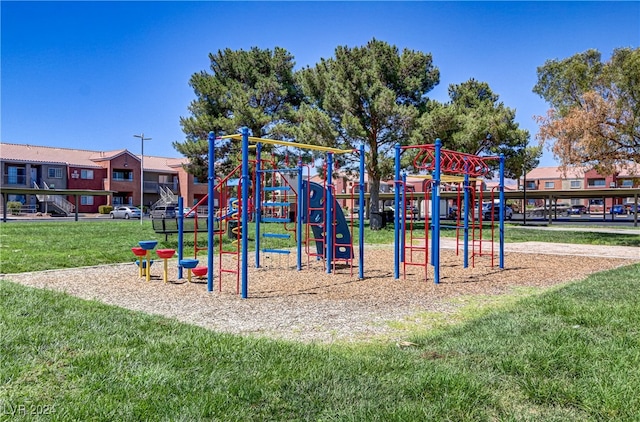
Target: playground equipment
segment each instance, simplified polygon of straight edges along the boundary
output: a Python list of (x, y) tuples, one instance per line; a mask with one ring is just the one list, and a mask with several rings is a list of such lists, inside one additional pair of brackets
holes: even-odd
[(205, 276), (207, 275), (208, 269), (207, 267), (194, 267), (191, 271), (193, 275), (201, 279)]
[(136, 262), (139, 268), (139, 277), (143, 277), (145, 274), (146, 269), (145, 262), (142, 258), (147, 256), (147, 250), (141, 247), (133, 247), (131, 249), (135, 256), (138, 258)]
[(162, 258), (164, 262), (163, 273), (163, 278), (165, 283), (168, 282), (168, 262), (167, 264), (168, 259), (172, 258), (174, 255), (176, 251), (173, 249), (159, 249), (155, 251), (157, 252), (156, 253), (161, 260)]
[[(440, 194), (442, 173), (462, 175), (463, 181), (463, 199), (461, 203), (460, 193), (457, 199), (457, 223), (454, 227), (456, 231), (457, 245), (459, 245), (459, 229), (463, 229), (463, 245), (464, 267), (468, 268), (469, 242), (469, 229), (472, 228), (472, 257), (482, 254), (482, 215), (481, 211), (476, 225), (474, 216), (475, 190), (469, 185), (470, 177), (487, 176), (492, 170), (487, 162), (491, 160), (499, 160), (499, 204), (505, 204), (504, 191), (504, 155), (484, 157), (442, 149), (440, 139), (436, 139), (435, 144), (402, 147), (397, 143), (395, 149), (395, 193), (394, 197), (395, 207), (395, 223), (394, 242), (396, 246), (394, 253), (394, 278), (398, 279), (402, 262), (405, 274), (407, 265), (425, 266), (425, 280), (427, 276), (428, 237), (431, 230), (430, 262), (434, 269), (434, 283), (438, 284), (440, 280), (440, 229), (447, 226), (441, 225), (441, 203)], [(406, 238), (406, 203), (414, 198), (406, 197), (406, 174), (401, 177), (400, 170), (400, 160), (401, 150), (418, 149), (413, 162), (414, 169), (431, 171), (431, 179), (427, 181), (428, 186), (424, 186), (425, 198), (431, 196), (430, 213), (425, 213), (425, 232), (423, 242), (418, 245), (414, 244), (413, 218), (409, 223), (409, 243)], [(499, 212), (499, 266), (504, 269), (504, 213)], [(494, 218), (492, 212), (491, 225), (491, 253), (493, 266), (494, 248)], [(418, 252), (424, 258), (420, 261), (414, 261), (414, 252)], [(495, 189), (491, 191), (491, 200), (494, 204)], [(462, 226), (460, 223), (461, 215), (464, 215)], [(482, 203), (482, 191), (480, 191), (480, 203)], [(477, 231), (479, 238), (474, 238)]]
[[(209, 163), (215, 163), (215, 140), (220, 139), (231, 139), (242, 142), (242, 163), (224, 178), (216, 179), (213, 165), (209, 165), (208, 184), (208, 195), (191, 208), (193, 213), (205, 200), (208, 206), (207, 229), (208, 266), (202, 267), (202, 276), (207, 275), (207, 290), (212, 292), (214, 281), (214, 236), (219, 235), (219, 289), (221, 289), (223, 272), (236, 274), (236, 292), (248, 298), (248, 259), (249, 221), (255, 222), (255, 266), (261, 267), (261, 254), (268, 253), (289, 256), (293, 251), (279, 246), (275, 247), (265, 244), (271, 239), (290, 239), (295, 235), (296, 269), (301, 270), (302, 245), (305, 244), (308, 259), (325, 260), (327, 273), (331, 273), (337, 260), (347, 262), (353, 274), (354, 253), (352, 239), (354, 228), (353, 214), (349, 225), (336, 199), (332, 182), (333, 166), (333, 155), (358, 152), (360, 157), (360, 184), (351, 187), (351, 210), (355, 207), (354, 189), (358, 189), (359, 255), (359, 278), (364, 279), (364, 145), (357, 151), (332, 148), (248, 136), (248, 129), (243, 128), (242, 133), (218, 138), (211, 132), (209, 136)], [(433, 145), (405, 146), (396, 145), (394, 192), (395, 212), (394, 278), (398, 279), (402, 263), (405, 274), (407, 265), (419, 265), (425, 267), (425, 280), (429, 261), (434, 269), (434, 283), (440, 282), (440, 247), (439, 234), (442, 227), (456, 228), (457, 254), (461, 245), (464, 250), (464, 267), (468, 266), (470, 232), (472, 244), (471, 255), (473, 265), (475, 257), (483, 255), (483, 220), (480, 212), (476, 224), (474, 203), (478, 197), (482, 204), (482, 190), (477, 193), (470, 183), (471, 179), (487, 175), (492, 171), (489, 160), (499, 160), (500, 180), (498, 188), (500, 204), (504, 204), (504, 156), (483, 157), (442, 149), (439, 138)], [(280, 167), (273, 161), (266, 160), (261, 157), (263, 143), (326, 152), (325, 183), (320, 184), (305, 180), (301, 159), (295, 167)], [(422, 245), (414, 243), (414, 215), (407, 221), (407, 204), (415, 200), (416, 193), (407, 188), (406, 174), (400, 175), (400, 153), (411, 148), (417, 150), (413, 168), (432, 173), (423, 175), (425, 198), (430, 198), (430, 212), (425, 214), (425, 230)], [(456, 226), (441, 225), (440, 220), (442, 216), (440, 192), (442, 181), (458, 185)], [(188, 269), (190, 281), (192, 270), (198, 265), (183, 259), (183, 215), (178, 216), (178, 272), (181, 279), (183, 267)], [(504, 269), (504, 215), (498, 212), (499, 228), (499, 266)], [(263, 223), (281, 224), (285, 226), (284, 233), (276, 230), (263, 231)], [(226, 253), (232, 255), (235, 268), (223, 268), (223, 257)], [(495, 216), (491, 216), (491, 254), (493, 267)], [(224, 234), (232, 238), (232, 250), (225, 250), (222, 246)], [(255, 144), (256, 158), (249, 160), (249, 141)], [(196, 215), (194, 237), (196, 259), (198, 251)], [(240, 176), (232, 187), (237, 191), (232, 193), (230, 182), (233, 176)], [(218, 208), (214, 200), (214, 193), (218, 194), (218, 200), (222, 207)], [(496, 192), (494, 187), (490, 196), (493, 204)], [(183, 208), (181, 196), (178, 200), (178, 210)], [(413, 256), (416, 252), (424, 257), (421, 261)], [(307, 229), (305, 234), (301, 229), (304, 223)], [(295, 228), (286, 227), (295, 222)], [(429, 231), (431, 235), (429, 250)]]
[[(305, 241), (316, 243), (315, 257), (326, 261), (326, 272), (331, 273), (337, 260), (349, 261), (352, 265), (353, 253), (352, 236), (341, 209), (335, 199), (332, 182), (333, 166), (333, 154), (352, 153), (356, 151), (259, 138), (248, 137), (248, 128), (243, 128), (240, 135), (225, 136), (220, 139), (232, 139), (242, 142), (242, 164), (233, 171), (242, 170), (238, 188), (238, 198), (233, 198), (221, 214), (215, 215), (214, 191), (222, 192), (222, 186), (229, 180), (230, 174), (215, 184), (214, 165), (209, 165), (208, 184), (208, 222), (236, 220), (237, 226), (231, 232), (236, 234), (234, 255), (238, 266), (237, 270), (220, 268), (220, 276), (224, 272), (235, 272), (237, 276), (237, 287), (243, 298), (248, 297), (248, 236), (247, 229), (252, 207), (256, 230), (255, 234), (256, 250), (255, 266), (261, 267), (261, 253), (289, 254), (290, 250), (264, 246), (265, 239), (290, 239), (290, 231), (296, 235), (296, 267), (299, 271), (302, 266), (302, 223), (309, 225), (314, 236), (307, 235)], [(326, 152), (327, 156), (326, 187), (303, 180), (303, 167), (300, 160), (295, 168), (264, 168), (261, 153), (262, 144), (275, 145)], [(360, 278), (363, 278), (364, 178), (362, 170), (360, 188)], [(295, 229), (285, 228), (285, 233), (262, 232), (262, 223), (293, 223), (291, 215), (295, 215)], [(214, 268), (214, 235), (222, 232), (214, 230), (214, 224), (208, 224), (208, 269)], [(256, 158), (253, 164), (255, 169), (253, 181), (250, 176), (249, 142), (256, 143)], [(209, 163), (215, 163), (215, 134), (209, 133)], [(282, 178), (283, 183), (274, 183), (276, 175), (295, 174), (296, 187)], [(208, 271), (208, 290), (213, 291), (213, 271)], [(364, 169), (364, 147), (360, 148), (361, 169)], [(271, 186), (263, 186), (263, 179), (270, 174)], [(263, 216), (265, 210), (279, 210), (277, 215), (271, 212)], [(250, 201), (250, 190), (253, 185), (254, 197)], [(183, 243), (179, 233), (179, 244)], [(272, 196), (264, 198), (265, 193)]]
[(146, 272), (146, 281), (150, 282), (150, 267), (152, 263), (150, 259), (150, 251), (154, 249), (158, 242), (155, 240), (151, 240), (147, 241), (139, 241), (140, 248), (145, 249), (146, 263), (143, 263), (141, 259), (140, 262), (144, 267)]
[(192, 282), (191, 281), (192, 270), (197, 267), (197, 266), (199, 262), (197, 259), (181, 259), (180, 258), (179, 263), (180, 268), (186, 268), (188, 273), (187, 278), (188, 282)]

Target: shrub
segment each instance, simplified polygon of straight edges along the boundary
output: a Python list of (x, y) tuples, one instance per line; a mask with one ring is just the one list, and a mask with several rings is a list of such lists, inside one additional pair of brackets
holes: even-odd
[(13, 215), (19, 215), (21, 211), (22, 207), (22, 203), (21, 202), (13, 201), (8, 201), (7, 204), (7, 208), (9, 212)]
[(99, 206), (98, 210), (100, 214), (108, 214), (113, 210), (113, 206), (109, 205), (103, 205)]

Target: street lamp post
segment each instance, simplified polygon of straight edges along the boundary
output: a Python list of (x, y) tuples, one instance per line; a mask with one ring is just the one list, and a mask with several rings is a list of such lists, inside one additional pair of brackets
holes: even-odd
[(139, 135), (132, 135), (135, 137), (141, 139), (141, 161), (140, 184), (140, 190), (141, 188), (140, 197), (140, 206), (141, 212), (140, 219), (140, 223), (142, 226), (144, 203), (143, 199), (144, 191), (144, 141), (153, 139), (151, 138), (145, 138), (143, 133)]

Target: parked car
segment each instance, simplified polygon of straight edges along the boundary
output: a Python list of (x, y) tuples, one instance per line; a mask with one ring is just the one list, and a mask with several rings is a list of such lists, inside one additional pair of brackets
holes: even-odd
[(567, 214), (572, 215), (577, 215), (586, 214), (587, 212), (587, 207), (584, 205), (574, 205), (567, 209)]
[(110, 212), (110, 216), (112, 219), (119, 218), (129, 219), (132, 218), (141, 218), (141, 211), (139, 208), (130, 206), (119, 206)]
[(186, 208), (183, 208), (183, 216), (186, 218), (195, 218), (196, 214), (197, 213), (195, 209), (192, 212), (192, 208), (188, 207), (184, 207)]
[[(490, 204), (483, 208), (483, 219), (486, 221), (492, 219), (492, 212), (494, 220), (499, 220), (499, 213), (502, 208), (500, 204)], [(505, 206), (503, 211), (504, 219), (509, 220), (513, 219), (513, 212), (510, 206)]]
[(164, 205), (162, 206), (158, 206), (153, 209), (150, 213), (150, 218), (176, 218), (176, 213), (177, 207), (174, 205)]
[(636, 205), (632, 204), (631, 205), (627, 205), (628, 212), (631, 214), (638, 213), (640, 212), (640, 205)]
[(626, 214), (626, 211), (624, 206), (622, 205), (613, 205), (610, 209), (610, 213), (613, 214), (623, 215)]

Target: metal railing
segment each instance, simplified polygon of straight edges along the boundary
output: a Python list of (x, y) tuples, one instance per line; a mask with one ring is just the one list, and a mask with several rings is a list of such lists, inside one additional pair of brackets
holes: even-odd
[[(72, 213), (75, 209), (75, 205), (65, 199), (60, 195), (55, 195), (41, 194), (35, 196), (40, 202), (44, 202), (48, 204), (52, 204), (67, 215)], [(42, 184), (42, 188), (41, 189), (35, 181), (33, 183), (35, 189), (50, 190), (49, 186), (43, 180)]]

